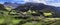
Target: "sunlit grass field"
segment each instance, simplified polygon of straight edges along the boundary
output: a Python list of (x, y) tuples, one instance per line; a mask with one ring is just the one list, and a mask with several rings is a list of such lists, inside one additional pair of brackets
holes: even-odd
[[(17, 14), (17, 12), (15, 11), (14, 10), (10, 12), (10, 14), (8, 14), (11, 9), (10, 8), (6, 8), (8, 11), (0, 11), (0, 25), (5, 25), (6, 24), (6, 25), (54, 25), (58, 23), (60, 24), (59, 22), (60, 22), (60, 18), (42, 18), (42, 16), (40, 16), (38, 17), (37, 15), (36, 18), (33, 18), (33, 16), (31, 15), (31, 13), (37, 13), (34, 10), (33, 12), (29, 10), (28, 12), (22, 12), (22, 14), (26, 14), (30, 16), (30, 18), (24, 19), (22, 18), (22, 19), (19, 19), (14, 17), (20, 16), (21, 14), (18, 13), (18, 15), (10, 15), (10, 14)], [(52, 15), (52, 13), (43, 13), (44, 14), (44, 16), (51, 16)], [(56, 21), (59, 21), (59, 22)], [(2, 12), (2, 13), (1, 13)], [(22, 15), (23, 16), (23, 15)], [(56, 23), (57, 22), (57, 23)]]
[[(26, 20), (27, 20), (27, 19), (15, 19), (14, 16), (16, 15), (8, 15), (8, 12), (7, 11), (3, 11), (4, 14), (0, 14), (0, 24), (2, 24), (6, 23), (8, 25), (19, 25), (20, 22)], [(27, 22), (21, 25), (43, 25), (44, 23), (45, 22), (50, 23), (47, 21), (51, 21), (60, 20), (60, 18), (45, 18), (43, 19), (42, 17), (42, 19), (38, 18), (37, 21), (39, 19), (40, 21), (39, 22), (33, 21)], [(51, 13), (44, 13), (45, 16), (53, 15)], [(14, 13), (15, 12), (11, 13), (14, 14)], [(28, 19), (29, 20), (30, 20), (32, 19)], [(33, 18), (33, 20), (34, 20), (34, 19)]]

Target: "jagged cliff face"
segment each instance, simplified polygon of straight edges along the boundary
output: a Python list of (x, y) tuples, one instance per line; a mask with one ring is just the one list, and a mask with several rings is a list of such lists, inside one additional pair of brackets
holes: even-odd
[(16, 10), (23, 11), (24, 12), (30, 10), (36, 11), (36, 10), (40, 12), (50, 12), (48, 11), (52, 12), (54, 12), (52, 13), (59, 17), (60, 15), (60, 8), (53, 6), (46, 5), (41, 3), (25, 3), (27, 4), (20, 5), (20, 6), (16, 8)]

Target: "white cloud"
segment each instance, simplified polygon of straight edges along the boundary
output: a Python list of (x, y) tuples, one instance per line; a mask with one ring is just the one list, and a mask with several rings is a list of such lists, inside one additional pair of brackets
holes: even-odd
[(47, 0), (45, 1), (47, 5), (52, 5), (53, 6), (60, 7), (60, 0)]
[(57, 6), (60, 7), (60, 0), (25, 0), (25, 2), (34, 2), (39, 3), (43, 3), (47, 5)]
[(24, 3), (27, 2), (32, 2), (39, 3), (43, 3), (49, 5), (56, 6), (60, 6), (59, 3), (60, 5), (60, 0), (14, 0), (17, 1), (24, 1)]
[(53, 3), (51, 4), (46, 4), (48, 5), (57, 6), (55, 7), (60, 7), (60, 3)]

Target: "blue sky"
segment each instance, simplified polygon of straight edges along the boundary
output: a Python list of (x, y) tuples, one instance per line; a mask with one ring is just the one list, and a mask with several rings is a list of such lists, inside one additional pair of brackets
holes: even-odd
[(60, 7), (60, 0), (0, 0), (0, 3), (9, 2), (15, 2), (20, 3), (31, 2), (42, 3), (46, 4), (47, 5), (57, 6)]

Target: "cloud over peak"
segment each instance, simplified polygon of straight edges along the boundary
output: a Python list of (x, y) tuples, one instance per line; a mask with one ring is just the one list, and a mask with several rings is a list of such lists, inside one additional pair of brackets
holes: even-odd
[(0, 0), (0, 3), (7, 2), (12, 2), (23, 3), (30, 2), (39, 3), (43, 3), (47, 5), (57, 6), (60, 7), (60, 0)]

